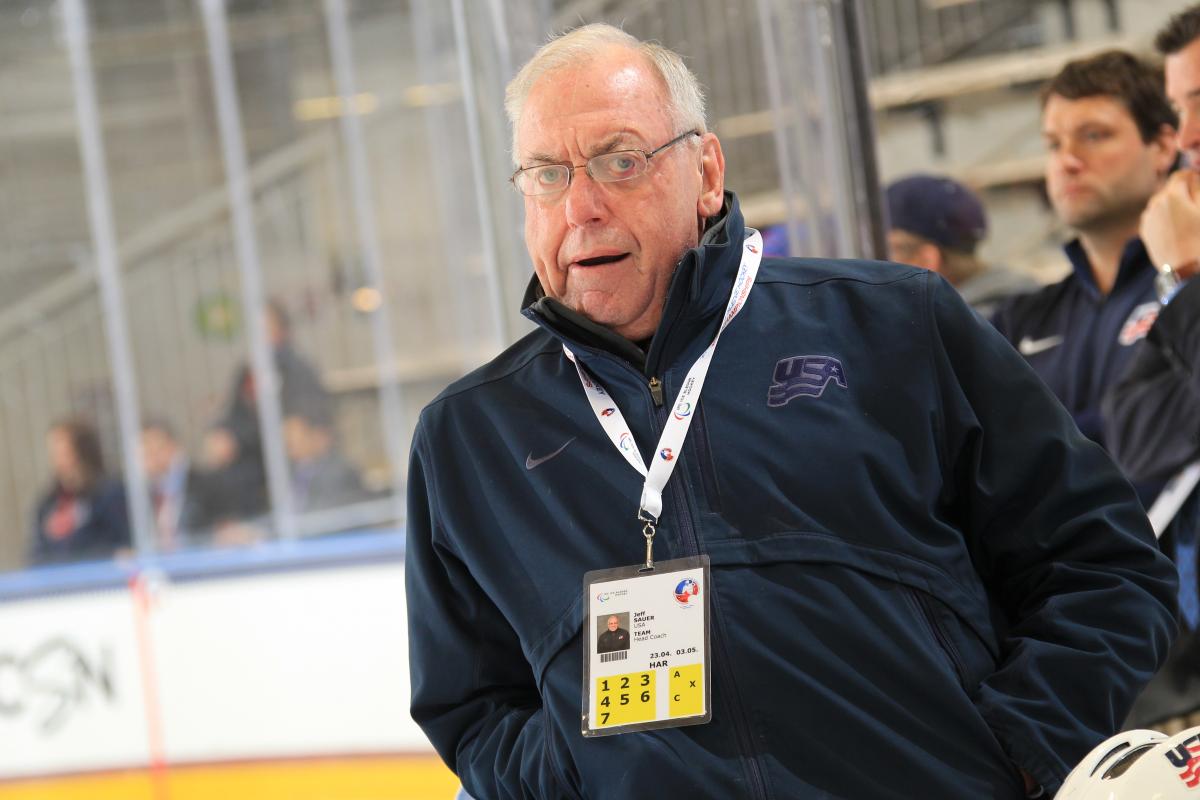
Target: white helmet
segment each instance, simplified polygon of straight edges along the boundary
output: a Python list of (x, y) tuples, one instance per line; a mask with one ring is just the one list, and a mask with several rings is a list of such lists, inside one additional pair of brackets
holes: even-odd
[(1170, 737), (1156, 731), (1136, 730), (1119, 733), (1093, 749), (1070, 773), (1056, 796), (1056, 800), (1200, 800), (1200, 727), (1194, 727)]

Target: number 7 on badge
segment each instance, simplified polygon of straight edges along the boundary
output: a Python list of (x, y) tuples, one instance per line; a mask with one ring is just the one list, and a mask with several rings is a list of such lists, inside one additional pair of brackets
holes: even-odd
[(597, 678), (597, 723), (599, 727), (617, 726), (654, 720), (657, 703), (656, 676), (655, 671), (646, 671)]

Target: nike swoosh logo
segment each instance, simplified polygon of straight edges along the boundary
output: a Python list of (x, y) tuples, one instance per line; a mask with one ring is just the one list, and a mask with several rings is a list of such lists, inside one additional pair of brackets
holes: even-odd
[(1064, 336), (1058, 335), (1038, 339), (1034, 339), (1027, 336), (1022, 338), (1018, 345), (1018, 349), (1021, 354), (1027, 356), (1033, 355), (1053, 348), (1059, 346), (1064, 340)]
[(544, 463), (552, 459), (558, 455), (570, 445), (578, 437), (572, 437), (557, 449), (547, 455), (534, 459), (532, 451), (527, 455), (525, 465), (527, 470), (531, 470)]

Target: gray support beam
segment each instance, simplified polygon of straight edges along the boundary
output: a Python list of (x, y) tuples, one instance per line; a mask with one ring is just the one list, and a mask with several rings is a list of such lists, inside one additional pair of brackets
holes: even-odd
[(367, 163), (367, 154), (360, 117), (352, 107), (353, 98), (357, 93), (352, 44), (348, 27), (345, 0), (325, 0), (325, 11), (336, 87), (341, 100), (340, 122), (350, 183), (353, 216), (365, 275), (369, 285), (379, 293), (383, 302), (370, 316), (369, 322), (379, 371), (380, 411), (386, 451), (391, 464), (393, 513), (398, 520), (405, 517), (404, 485), (401, 478), (407, 457), (407, 448), (404, 436), (406, 429), (402, 399), (397, 372), (397, 354), (392, 339), (392, 321), (384, 289), (383, 262), (376, 224), (376, 211)]
[(209, 57), (232, 222), (235, 253), (241, 279), (243, 314), (248, 323), (251, 363), (256, 389), (256, 405), (263, 448), (274, 531), (283, 539), (296, 538), (296, 529), (288, 465), (282, 442), (282, 412), (278, 381), (266, 327), (265, 310), (266, 297), (263, 284), (261, 261), (257, 245), (248, 167), (229, 39), (228, 23), (224, 0), (203, 0), (201, 5)]
[(119, 428), (124, 479), (134, 543), (140, 553), (153, 553), (155, 549), (154, 523), (146, 477), (140, 457), (140, 417), (137, 386), (124, 301), (120, 266), (117, 255), (116, 234), (101, 126), (95, 91), (95, 77), (90, 57), (87, 16), (82, 0), (63, 0), (63, 30), (69, 57), (91, 236), (103, 315), (103, 321)]

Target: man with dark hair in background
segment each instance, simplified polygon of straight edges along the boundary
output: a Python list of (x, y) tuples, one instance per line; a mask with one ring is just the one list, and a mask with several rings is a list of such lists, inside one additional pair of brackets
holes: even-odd
[(1001, 301), (1013, 295), (1034, 290), (1038, 285), (1031, 277), (1002, 267), (990, 266), (981, 260), (976, 251), (987, 233), (987, 221), (984, 207), (977, 196), (962, 184), (947, 177), (919, 174), (898, 179), (886, 188), (885, 194), (889, 223), (887, 238), (890, 260), (937, 272), (955, 287), (966, 302), (984, 317), (990, 316)]
[(1109, 429), (1113, 452), (1125, 470), (1137, 479), (1164, 479), (1200, 455), (1200, 387), (1197, 383), (1200, 361), (1200, 282), (1190, 280), (1200, 268), (1200, 6), (1195, 6), (1173, 18), (1155, 40), (1165, 59), (1166, 93), (1179, 115), (1178, 144), (1187, 162), (1150, 201), (1142, 217), (1141, 235), (1154, 265), (1164, 273), (1162, 300), (1167, 301), (1149, 335), (1145, 351), (1111, 395), (1108, 405), (1112, 419)]
[[(1107, 440), (1114, 457), (1131, 478), (1138, 481), (1165, 481), (1200, 457), (1200, 282), (1192, 279), (1200, 269), (1200, 4), (1172, 17), (1154, 41), (1164, 60), (1166, 94), (1179, 116), (1177, 142), (1186, 162), (1150, 201), (1142, 217), (1140, 231), (1153, 264), (1160, 270), (1159, 301), (1164, 305), (1139, 354), (1105, 401)], [(1200, 725), (1200, 597), (1197, 538), (1200, 527), (1200, 499), (1184, 480), (1164, 491), (1168, 498), (1151, 510), (1158, 529), (1168, 531), (1163, 546), (1172, 551), (1180, 574), (1180, 635), (1166, 665), (1135, 705), (1136, 723), (1171, 718), (1166, 727)]]
[(1026, 359), (1071, 413), (1083, 434), (1104, 444), (1101, 404), (1104, 392), (1122, 373), (1159, 312), (1154, 289), (1155, 270), (1137, 233), (1140, 216), (1152, 194), (1161, 186), (1175, 163), (1174, 127), (1176, 119), (1162, 91), (1161, 78), (1155, 70), (1128, 53), (1113, 50), (1069, 63), (1042, 89), (1042, 132), (1047, 150), (1046, 183), (1050, 201), (1058, 217), (1078, 235), (1064, 247), (1073, 271), (1064, 279), (1033, 294), (1014, 299), (1000, 308), (992, 321)]

